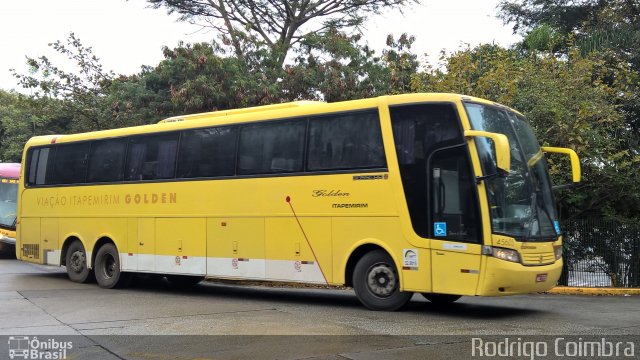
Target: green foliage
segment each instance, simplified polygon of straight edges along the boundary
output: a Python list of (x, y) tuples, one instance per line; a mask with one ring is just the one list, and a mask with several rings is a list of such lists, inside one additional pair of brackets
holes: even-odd
[(61, 110), (63, 106), (63, 101), (47, 98), (36, 98), (13, 92), (6, 92), (0, 89), (0, 162), (19, 162), (22, 156), (22, 151), (25, 143), (32, 136), (67, 132), (71, 118), (64, 116)]
[[(583, 185), (572, 191), (558, 193), (563, 217), (583, 217), (589, 215), (620, 219), (634, 219), (640, 212), (640, 173), (636, 171), (640, 163), (640, 155), (637, 144), (637, 134), (629, 131), (623, 104), (637, 100), (637, 77), (628, 64), (622, 61), (613, 64), (606, 57), (595, 54), (584, 58), (578, 49), (573, 49), (567, 57), (557, 57), (551, 52), (534, 52), (524, 56), (515, 50), (509, 50), (494, 46), (484, 45), (476, 48), (459, 51), (448, 58), (446, 69), (420, 74), (419, 81), (414, 81), (414, 91), (458, 92), (489, 99), (512, 107), (524, 113), (530, 121), (543, 145), (569, 147), (577, 151), (582, 161)], [(568, 182), (569, 165), (560, 158), (553, 158), (551, 164), (552, 174), (557, 177), (556, 182)]]
[(383, 95), (408, 91), (410, 80), (418, 66), (415, 55), (409, 51), (414, 38), (403, 33), (397, 41), (390, 35), (381, 57), (376, 55), (370, 48), (359, 44), (360, 35), (349, 36), (334, 29), (322, 35), (311, 35), (305, 38), (293, 64), (285, 67), (285, 75), (282, 79), (283, 98), (288, 100), (305, 99), (317, 99), (331, 102)]
[(24, 88), (33, 90), (34, 98), (42, 100), (53, 99), (61, 101), (59, 118), (69, 118), (74, 119), (65, 124), (61, 123), (59, 127), (71, 132), (78, 132), (123, 126), (110, 116), (109, 107), (105, 102), (104, 90), (108, 87), (113, 78), (114, 74), (103, 70), (102, 66), (90, 47), (85, 47), (72, 32), (64, 43), (60, 41), (49, 44), (55, 51), (71, 60), (76, 66), (76, 71), (71, 72), (54, 65), (45, 55), (38, 58), (27, 58), (31, 74), (27, 75), (19, 74), (14, 71), (14, 75)]
[[(637, 220), (640, 213), (640, 126), (640, 81), (633, 38), (596, 29), (619, 29), (620, 33), (637, 34), (633, 7), (623, 7), (621, 1), (575, 2), (544, 0), (502, 1), (504, 19), (515, 22), (519, 29), (531, 28), (523, 43), (509, 50), (495, 45), (482, 45), (441, 56), (442, 68), (420, 63), (411, 48), (415, 38), (406, 34), (396, 37), (390, 35), (380, 55), (361, 43), (360, 34), (346, 34), (347, 22), (328, 21), (313, 31), (295, 33), (287, 45), (272, 37), (277, 33), (260, 34), (255, 24), (235, 22), (227, 30), (220, 43), (183, 44), (163, 50), (164, 59), (155, 66), (144, 66), (138, 74), (117, 76), (103, 70), (98, 58), (72, 34), (66, 41), (51, 44), (53, 50), (72, 60), (78, 67), (72, 72), (62, 70), (45, 57), (27, 59), (32, 71), (29, 75), (16, 74), (23, 86), (33, 91), (34, 97), (0, 91), (0, 154), (3, 160), (19, 160), (22, 145), (29, 136), (47, 133), (67, 133), (152, 123), (170, 116), (307, 99), (337, 101), (408, 92), (454, 92), (486, 98), (518, 109), (529, 118), (543, 145), (571, 147), (577, 151), (582, 161), (584, 181), (580, 188), (558, 193), (563, 218), (592, 215), (625, 220)], [(152, 3), (179, 12), (188, 21), (207, 18), (210, 1), (194, 8), (196, 1), (152, 1)], [(379, 4), (377, 8), (353, 8), (352, 20), (386, 7), (400, 5), (406, 1), (350, 1), (345, 3)], [(551, 171), (557, 182), (567, 182), (568, 164), (561, 156), (551, 160)], [(269, 7), (269, 15), (289, 16)], [(246, 1), (237, 6), (253, 6), (259, 2)], [(571, 14), (581, 20), (575, 21), (566, 14)]]
[(542, 24), (529, 32), (524, 39), (523, 44), (526, 49), (532, 51), (545, 51), (554, 52), (558, 51), (564, 40), (562, 34), (548, 24)]
[[(551, 29), (557, 39), (562, 39), (562, 44), (554, 47), (560, 58), (566, 59), (568, 73), (564, 75), (547, 66), (545, 71), (540, 72), (537, 79), (543, 82), (532, 87), (536, 92), (547, 91), (543, 104), (549, 104), (548, 109), (535, 115), (546, 121), (541, 122), (541, 128), (559, 122), (558, 116), (572, 116), (571, 128), (561, 128), (566, 139), (586, 151), (591, 160), (584, 164), (591, 191), (575, 193), (567, 198), (567, 202), (580, 209), (582, 215), (594, 213), (618, 220), (638, 219), (640, 212), (640, 193), (638, 169), (640, 165), (640, 101), (639, 97), (640, 79), (640, 2), (624, 0), (588, 0), (582, 1), (552, 0), (505, 0), (500, 3), (501, 16), (505, 21), (514, 25), (514, 30), (529, 31), (525, 38), (525, 45), (533, 44)], [(565, 85), (559, 92), (549, 91), (549, 73), (559, 77)], [(538, 51), (551, 49), (543, 46), (525, 46), (532, 56), (538, 56)], [(571, 129), (579, 129), (581, 133), (571, 133)], [(546, 140), (553, 134), (541, 134)], [(528, 106), (531, 102), (524, 102), (521, 106)], [(531, 96), (525, 90), (522, 95)]]

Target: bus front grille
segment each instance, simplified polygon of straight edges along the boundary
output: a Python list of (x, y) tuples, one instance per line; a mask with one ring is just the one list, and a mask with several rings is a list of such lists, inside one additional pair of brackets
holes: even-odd
[(22, 247), (22, 257), (27, 258), (35, 259), (39, 259), (40, 257), (39, 244), (23, 244)]
[(555, 254), (552, 252), (546, 252), (542, 253), (528, 253), (522, 254), (522, 260), (524, 265), (543, 265), (550, 264), (555, 262)]

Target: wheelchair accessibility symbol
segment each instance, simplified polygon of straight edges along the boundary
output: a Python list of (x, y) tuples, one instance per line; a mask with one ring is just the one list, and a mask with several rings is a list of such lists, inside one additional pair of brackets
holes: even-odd
[(434, 225), (434, 235), (437, 236), (445, 236), (447, 235), (447, 231), (446, 224), (445, 222), (435, 222)]

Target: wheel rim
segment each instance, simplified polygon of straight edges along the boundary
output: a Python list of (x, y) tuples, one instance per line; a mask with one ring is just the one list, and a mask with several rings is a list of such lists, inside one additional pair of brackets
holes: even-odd
[(385, 298), (391, 296), (395, 291), (397, 282), (395, 273), (389, 265), (383, 263), (379, 263), (370, 267), (367, 273), (367, 287), (376, 297)]
[(102, 271), (105, 278), (109, 279), (113, 277), (116, 271), (116, 262), (114, 257), (110, 254), (105, 254), (103, 257), (102, 267)]
[(77, 250), (71, 254), (70, 263), (71, 270), (76, 273), (80, 273), (84, 270), (85, 266), (85, 255), (83, 251), (79, 250)]

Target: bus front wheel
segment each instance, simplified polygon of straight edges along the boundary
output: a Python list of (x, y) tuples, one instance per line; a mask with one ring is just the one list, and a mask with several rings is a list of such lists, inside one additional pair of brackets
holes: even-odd
[(400, 283), (398, 273), (393, 261), (387, 253), (381, 250), (375, 250), (364, 255), (357, 263), (354, 269), (353, 276), (353, 286), (356, 294), (360, 302), (366, 307), (372, 310), (391, 311), (398, 310), (408, 303), (413, 294), (410, 292), (404, 292), (400, 291)]
[(86, 255), (84, 247), (80, 241), (75, 240), (70, 245), (66, 252), (65, 265), (68, 277), (74, 282), (81, 283), (85, 283), (90, 281), (92, 272), (87, 266)]
[(99, 286), (103, 288), (114, 288), (126, 286), (130, 278), (130, 274), (121, 272), (119, 254), (116, 247), (111, 243), (107, 243), (100, 247), (96, 255), (94, 269), (96, 280)]

